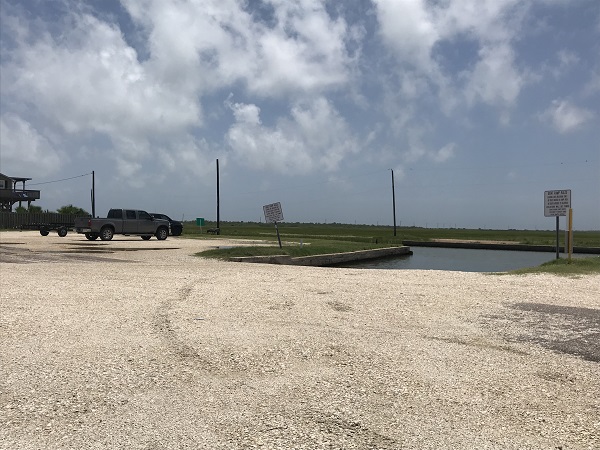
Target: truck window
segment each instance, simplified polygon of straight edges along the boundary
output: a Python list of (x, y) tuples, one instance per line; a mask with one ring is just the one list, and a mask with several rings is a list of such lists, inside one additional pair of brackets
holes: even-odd
[(118, 209), (111, 209), (108, 214), (107, 217), (107, 218), (112, 219), (122, 219), (122, 210)]
[(151, 215), (148, 213), (144, 211), (139, 211), (139, 219), (150, 220), (152, 219)]
[(126, 210), (126, 218), (129, 219), (136, 219), (136, 214), (135, 210)]

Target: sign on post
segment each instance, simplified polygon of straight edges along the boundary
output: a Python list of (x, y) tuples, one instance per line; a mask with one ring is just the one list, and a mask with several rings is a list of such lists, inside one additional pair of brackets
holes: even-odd
[(544, 192), (544, 214), (546, 217), (561, 216), (566, 216), (568, 211), (571, 206), (571, 190), (552, 190)]
[(202, 227), (203, 227), (205, 223), (205, 219), (203, 218), (196, 218), (196, 225), (200, 227), (200, 233), (202, 233)]
[(571, 207), (571, 190), (551, 190), (544, 192), (544, 215), (547, 217), (556, 217), (556, 259), (559, 259), (559, 216), (566, 216), (568, 211)]
[(263, 206), (264, 216), (265, 214), (265, 219), (267, 223), (274, 223), (276, 228), (277, 236), (280, 248), (282, 248), (281, 240), (280, 235), (278, 229), (277, 223), (284, 220), (281, 206), (280, 201), (276, 203), (269, 204)]
[(264, 205), (263, 208), (265, 219), (267, 223), (275, 223), (280, 222), (284, 220), (281, 206), (280, 202), (272, 203), (273, 204)]

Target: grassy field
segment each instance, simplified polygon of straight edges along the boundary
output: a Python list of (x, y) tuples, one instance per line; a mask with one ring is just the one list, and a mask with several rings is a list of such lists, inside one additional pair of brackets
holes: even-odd
[[(362, 250), (398, 245), (402, 245), (402, 240), (427, 241), (437, 239), (450, 239), (484, 241), (499, 241), (533, 245), (556, 245), (556, 231), (459, 229), (397, 228), (397, 236), (393, 236), (393, 227), (385, 226), (352, 225), (342, 224), (315, 224), (285, 223), (278, 226), (283, 248), (279, 248), (275, 226), (270, 224), (239, 222), (221, 222), (220, 232), (222, 237), (261, 240), (271, 242), (271, 246), (259, 246), (224, 248), (203, 252), (201, 256), (225, 259), (232, 257), (280, 255), (288, 255), (293, 257)], [(591, 273), (600, 273), (600, 257), (573, 259), (569, 265), (566, 259), (551, 262), (539, 267), (517, 271), (512, 273), (534, 273), (545, 272), (568, 275)], [(575, 246), (600, 247), (600, 230), (574, 233)], [(217, 227), (215, 223), (208, 223), (201, 229), (191, 222), (184, 225), (184, 236), (202, 239), (215, 236), (206, 234), (206, 230)], [(563, 245), (564, 232), (559, 232), (560, 244)]]
[[(282, 241), (315, 243), (315, 241), (346, 242), (380, 245), (401, 245), (403, 240), (429, 241), (435, 239), (486, 240), (505, 241), (533, 245), (556, 245), (556, 231), (544, 230), (505, 230), (433, 228), (397, 227), (397, 236), (393, 236), (393, 227), (389, 226), (359, 225), (339, 224), (335, 223), (329, 224), (283, 223), (278, 225), (279, 230)], [(276, 230), (273, 224), (245, 222), (221, 222), (220, 227), (221, 235), (227, 237), (272, 240), (277, 242)], [(574, 233), (574, 241), (576, 246), (589, 247), (600, 247), (600, 231), (579, 231)], [(202, 229), (193, 222), (186, 222), (184, 226), (184, 234), (188, 236), (205, 236), (206, 230), (216, 227), (216, 223), (208, 221)], [(560, 231), (560, 244), (563, 245), (564, 231)]]
[(593, 256), (595, 257), (577, 258), (573, 258), (570, 262), (566, 259), (552, 260), (537, 267), (520, 269), (509, 273), (513, 274), (552, 273), (552, 274), (564, 276), (570, 276), (590, 274), (600, 274), (600, 256)]
[(280, 248), (276, 238), (272, 241), (272, 246), (255, 246), (224, 248), (205, 251), (201, 253), (202, 256), (223, 259), (227, 259), (231, 257), (263, 256), (280, 255), (287, 255), (293, 257), (297, 257), (364, 250), (391, 246), (383, 243), (377, 244), (338, 240), (312, 239), (293, 242), (291, 241), (284, 241), (282, 236), (282, 248)]

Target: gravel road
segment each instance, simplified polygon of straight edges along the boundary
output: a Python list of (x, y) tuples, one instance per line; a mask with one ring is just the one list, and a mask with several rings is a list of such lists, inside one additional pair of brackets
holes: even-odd
[(71, 233), (64, 238), (17, 231), (0, 233), (0, 449), (304, 449), (600, 449), (600, 275), (570, 278), (547, 275), (493, 275), (478, 273), (304, 267), (221, 262), (192, 256), (196, 252), (212, 247), (249, 244), (220, 238), (202, 240), (172, 238), (162, 241), (117, 236), (112, 242), (92, 241)]

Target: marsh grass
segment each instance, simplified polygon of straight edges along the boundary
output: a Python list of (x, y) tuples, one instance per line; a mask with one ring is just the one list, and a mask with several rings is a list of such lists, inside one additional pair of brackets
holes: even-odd
[(593, 257), (584, 257), (572, 258), (571, 261), (564, 259), (553, 260), (536, 267), (526, 268), (508, 272), (508, 274), (525, 274), (548, 273), (563, 276), (573, 276), (591, 274), (600, 274), (600, 256), (595, 256)]
[[(332, 241), (347, 241), (374, 244), (401, 245), (403, 240), (427, 241), (437, 239), (479, 240), (502, 241), (533, 245), (556, 245), (556, 234), (554, 230), (500, 230), (480, 229), (397, 227), (397, 236), (393, 236), (393, 227), (387, 226), (341, 224), (337, 223), (325, 224), (301, 223), (280, 223), (279, 228), (281, 239), (306, 242), (314, 239)], [(273, 224), (269, 224), (250, 222), (221, 222), (220, 230), (223, 237), (238, 238), (276, 240), (276, 232)], [(574, 236), (574, 242), (576, 246), (587, 247), (600, 247), (600, 231), (575, 231)], [(215, 237), (205, 234), (207, 229), (216, 227), (216, 223), (210, 221), (201, 229), (192, 222), (186, 222), (184, 226), (184, 235), (188, 237)], [(562, 246), (565, 232), (561, 231), (559, 237)]]
[[(263, 246), (244, 246), (214, 249), (198, 253), (198, 256), (221, 259), (236, 257), (285, 255), (296, 257), (364, 250), (402, 245), (402, 240), (427, 241), (437, 239), (450, 239), (480, 241), (498, 241), (534, 245), (556, 245), (556, 235), (554, 230), (505, 230), (398, 227), (397, 236), (393, 236), (393, 227), (368, 225), (283, 223), (278, 225), (283, 248), (279, 248), (274, 224), (243, 222), (221, 222), (220, 237), (227, 238), (260, 240), (271, 244)], [(540, 273), (553, 273), (566, 276), (600, 272), (600, 257), (585, 258), (577, 257), (569, 265), (566, 259), (552, 261), (541, 266), (509, 272), (513, 274)], [(600, 247), (600, 231), (579, 231), (575, 233), (575, 245), (585, 247)], [(190, 221), (184, 227), (184, 237), (203, 239), (213, 239), (217, 236), (203, 234), (201, 229)], [(209, 221), (204, 229), (216, 227), (216, 223)], [(563, 232), (560, 236), (562, 246)]]
[(390, 245), (348, 241), (328, 240), (311, 239), (310, 242), (295, 243), (287, 242), (279, 248), (277, 241), (274, 241), (272, 246), (244, 246), (225, 248), (213, 249), (195, 254), (199, 256), (220, 259), (228, 259), (232, 257), (266, 256), (281, 255), (287, 255), (291, 257), (296, 257), (317, 255), (335, 253), (348, 252), (386, 247)]

